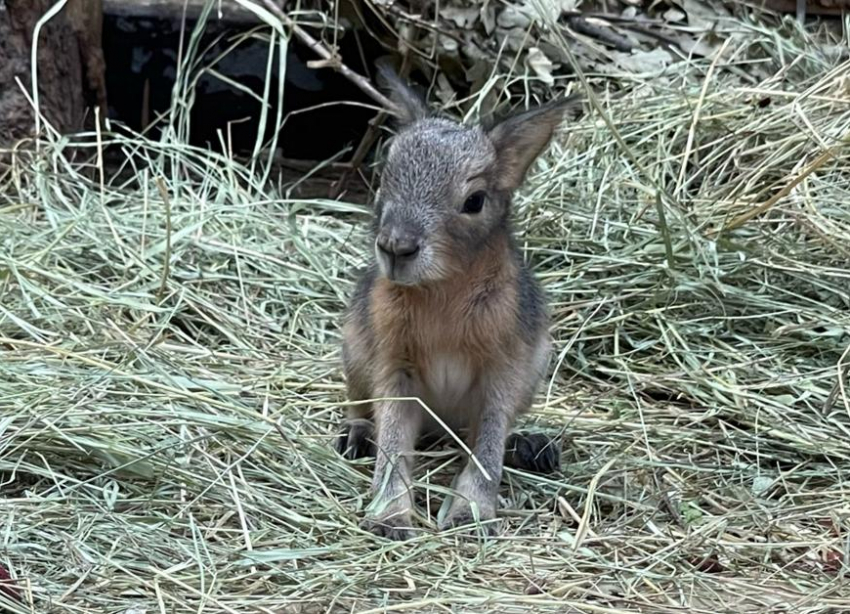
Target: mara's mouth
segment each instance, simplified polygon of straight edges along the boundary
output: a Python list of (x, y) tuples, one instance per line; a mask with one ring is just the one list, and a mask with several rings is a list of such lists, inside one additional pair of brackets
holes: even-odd
[(428, 260), (424, 257), (422, 245), (417, 242), (410, 242), (404, 243), (393, 241), (382, 241), (378, 239), (375, 243), (375, 256), (380, 270), (385, 277), (393, 282), (408, 285), (415, 284), (422, 272), (423, 260)]
[(421, 242), (416, 247), (400, 254), (396, 253), (390, 253), (386, 250), (381, 248), (376, 241), (374, 251), (378, 269), (381, 276), (394, 284), (401, 286), (420, 286), (429, 285), (447, 279), (454, 270), (446, 267), (447, 261), (437, 246), (431, 243)]
[(406, 286), (414, 286), (419, 284), (421, 280), (421, 271), (418, 263), (410, 261), (400, 261), (395, 259), (382, 258), (378, 257), (378, 267), (382, 276), (394, 284)]

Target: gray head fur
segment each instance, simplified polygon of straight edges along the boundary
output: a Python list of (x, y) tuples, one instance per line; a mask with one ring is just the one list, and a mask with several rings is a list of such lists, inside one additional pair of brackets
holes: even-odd
[(509, 118), (488, 129), (478, 125), (466, 126), (450, 120), (430, 116), (423, 101), (392, 72), (384, 69), (382, 74), (399, 120), (400, 130), (391, 143), (384, 167), (376, 200), (375, 224), (376, 238), (375, 251), (380, 273), (399, 285), (415, 285), (438, 281), (463, 272), (465, 264), (484, 246), (495, 238), (510, 232), (508, 223), (512, 193), (521, 183), (529, 167), (546, 146), (573, 98), (542, 106)]

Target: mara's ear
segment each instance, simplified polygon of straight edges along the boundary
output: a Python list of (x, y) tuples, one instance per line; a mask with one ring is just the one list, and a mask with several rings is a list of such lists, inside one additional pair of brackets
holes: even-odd
[(549, 143), (555, 131), (564, 119), (567, 111), (576, 108), (581, 100), (581, 95), (573, 95), (563, 99), (554, 101), (514, 115), (507, 118), (486, 130), (495, 148), (497, 159), (497, 172), (498, 188), (513, 191), (521, 184), (529, 168)]
[(402, 127), (428, 117), (429, 113), (426, 103), (413, 89), (408, 86), (386, 62), (377, 62), (378, 78), (380, 86), (388, 92), (390, 100), (396, 108), (392, 111)]

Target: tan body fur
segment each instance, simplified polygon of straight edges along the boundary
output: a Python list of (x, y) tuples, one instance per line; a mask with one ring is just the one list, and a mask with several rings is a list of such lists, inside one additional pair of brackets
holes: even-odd
[[(530, 370), (542, 373), (548, 355), (549, 339), (545, 329), (534, 339), (522, 339), (522, 332), (516, 325), (519, 303), (516, 289), (518, 272), (507, 251), (507, 244), (481, 254), (469, 279), (458, 278), (427, 288), (397, 286), (384, 279), (377, 279), (369, 297), (369, 311), (375, 343), (369, 343), (370, 335), (360, 322), (351, 319), (345, 326), (344, 335), (351, 352), (350, 378), (359, 379), (364, 399), (378, 396), (380, 385), (372, 382), (389, 381), (394, 370), (405, 368), (416, 375), (412, 384), (421, 400), (453, 429), (468, 429), (482, 410), (484, 396), (482, 384), (488, 373), (516, 370), (516, 363), (528, 366)], [(439, 433), (441, 427), (426, 414), (423, 418), (424, 433)], [(539, 377), (538, 373), (529, 373), (527, 379), (536, 383)], [(369, 409), (360, 409), (359, 414), (368, 414)]]

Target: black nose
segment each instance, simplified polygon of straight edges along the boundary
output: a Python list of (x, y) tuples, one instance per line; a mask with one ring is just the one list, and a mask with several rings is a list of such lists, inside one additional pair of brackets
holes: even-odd
[(419, 252), (420, 248), (418, 240), (413, 236), (409, 234), (390, 232), (381, 232), (378, 236), (376, 242), (378, 249), (387, 255), (394, 258), (401, 259), (408, 259), (413, 257)]

